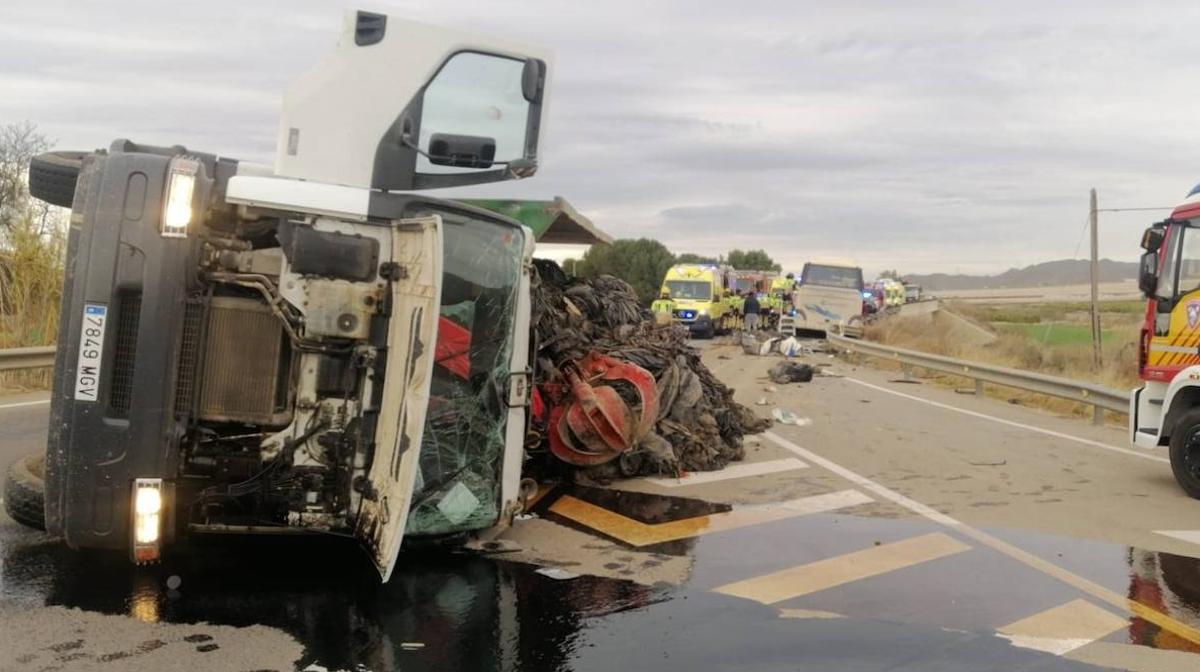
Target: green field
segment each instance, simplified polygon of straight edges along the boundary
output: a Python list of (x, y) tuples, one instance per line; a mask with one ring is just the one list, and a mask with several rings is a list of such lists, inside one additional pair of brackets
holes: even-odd
[[(1014, 323), (994, 322), (993, 325), (999, 330), (1004, 332), (1021, 334), (1030, 339), (1048, 345), (1082, 345), (1091, 343), (1091, 333), (1090, 326), (1073, 323), (1054, 322), (1032, 323)], [(1101, 332), (1102, 343), (1114, 342), (1118, 339), (1127, 339), (1127, 333), (1104, 329)]]
[[(1070, 315), (1075, 315), (1083, 319), (1085, 314), (1090, 310), (1090, 304), (1083, 302), (1049, 302), (1045, 303), (1005, 304), (991, 306), (983, 305), (972, 305), (968, 308), (958, 307), (964, 312), (984, 321), (995, 323), (1024, 323), (1031, 324), (1060, 321)], [(1098, 302), (1102, 318), (1106, 315), (1134, 318), (1143, 314), (1146, 309), (1145, 301), (1110, 301)]]

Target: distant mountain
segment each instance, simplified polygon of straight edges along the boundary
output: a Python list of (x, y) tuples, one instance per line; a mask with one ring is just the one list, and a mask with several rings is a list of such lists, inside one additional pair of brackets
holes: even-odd
[[(986, 276), (938, 273), (926, 275), (906, 274), (901, 276), (907, 281), (919, 284), (927, 291), (972, 289), (1017, 288), (1084, 284), (1090, 282), (1090, 264), (1088, 260), (1078, 259), (1064, 259), (1036, 264), (1022, 268), (1012, 268), (998, 275)], [(1102, 258), (1099, 262), (1100, 282), (1117, 282), (1136, 278), (1138, 269), (1137, 262), (1122, 262)]]

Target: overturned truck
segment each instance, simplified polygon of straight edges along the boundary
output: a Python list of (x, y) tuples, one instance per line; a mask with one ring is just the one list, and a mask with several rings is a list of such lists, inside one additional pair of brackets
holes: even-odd
[[(31, 193), (72, 210), (44, 482), (43, 525), (73, 547), (125, 550), (136, 563), (156, 561), (168, 546), (192, 534), (346, 534), (358, 537), (386, 581), (403, 542), (421, 538), (454, 542), (506, 525), (523, 506), (522, 471), (556, 455), (574, 468), (598, 469), (616, 463), (623, 472), (712, 468), (738, 456), (741, 436), (753, 423), (673, 331), (656, 332), (624, 284), (610, 278), (580, 284), (532, 261), (535, 233), (555, 242), (595, 242), (604, 238), (564, 203), (453, 202), (420, 195), (420, 190), (521, 178), (534, 174), (550, 61), (543, 52), (364, 12), (351, 12), (334, 53), (291, 88), (285, 97), (275, 164), (269, 167), (187, 149), (116, 141), (104, 152), (42, 155), (30, 164)], [(370, 93), (372, 106), (343, 105)]]

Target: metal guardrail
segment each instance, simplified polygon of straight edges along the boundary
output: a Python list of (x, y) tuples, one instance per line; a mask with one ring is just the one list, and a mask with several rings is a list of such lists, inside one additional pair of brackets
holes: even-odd
[[(844, 350), (878, 358), (899, 362), (907, 375), (915, 367), (943, 372), (974, 380), (976, 395), (982, 395), (984, 382), (1020, 389), (1090, 405), (1093, 407), (1093, 422), (1100, 424), (1103, 420), (1103, 410), (1128, 413), (1129, 392), (1078, 381), (987, 364), (967, 361), (849, 338), (830, 333), (826, 337), (830, 343)], [(55, 352), (54, 346), (0, 349), (0, 371), (41, 368), (54, 366)]]
[(986, 364), (962, 360), (828, 334), (828, 342), (841, 349), (883, 359), (900, 362), (907, 376), (916, 367), (943, 372), (974, 380), (976, 395), (982, 395), (984, 382), (1020, 389), (1090, 405), (1093, 407), (1093, 424), (1102, 424), (1104, 410), (1129, 413), (1129, 392), (1089, 383)]
[(0, 349), (0, 371), (4, 371), (52, 367), (54, 364), (56, 347), (52, 346), (44, 346), (40, 347), (30, 347), (7, 349)]

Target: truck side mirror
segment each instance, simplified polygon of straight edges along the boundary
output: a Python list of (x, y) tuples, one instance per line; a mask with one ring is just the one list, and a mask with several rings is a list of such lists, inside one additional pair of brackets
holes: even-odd
[(1157, 288), (1157, 272), (1158, 260), (1157, 251), (1147, 251), (1142, 255), (1140, 259), (1138, 281), (1139, 288), (1146, 298), (1151, 298), (1154, 294)]
[(1164, 238), (1164, 229), (1162, 225), (1158, 225), (1145, 229), (1141, 243), (1141, 247), (1148, 252), (1157, 252)]

